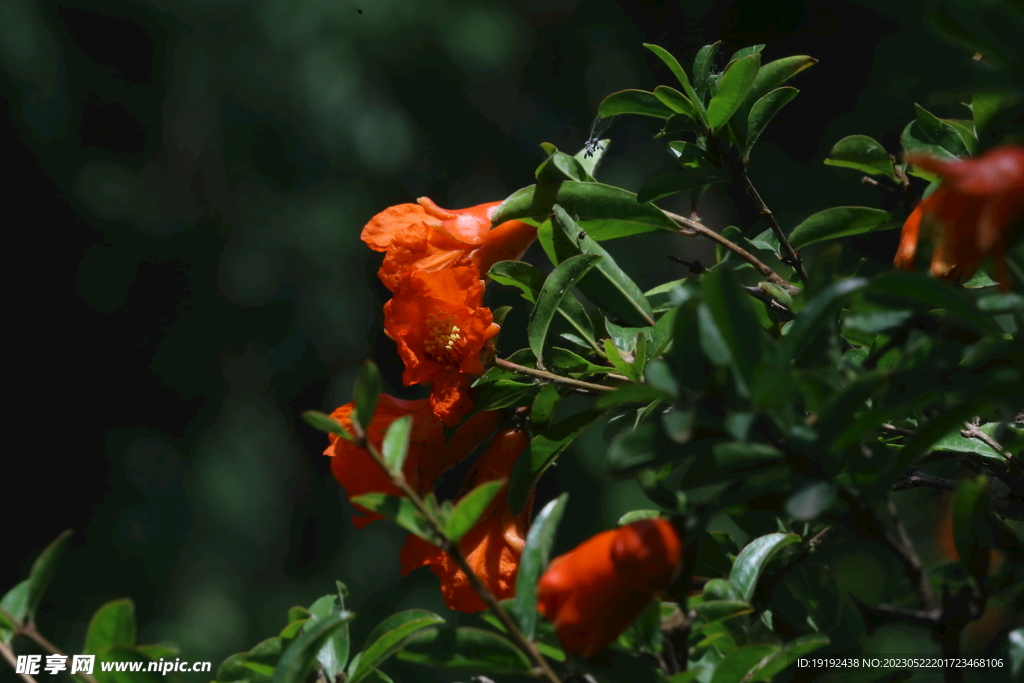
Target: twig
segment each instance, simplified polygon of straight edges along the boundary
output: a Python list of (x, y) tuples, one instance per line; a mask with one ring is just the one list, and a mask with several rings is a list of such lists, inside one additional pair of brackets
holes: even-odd
[(808, 278), (800, 257), (792, 247), (773, 214), (767, 206), (748, 177), (745, 168), (739, 172), (739, 176), (751, 198), (754, 202), (759, 212), (766, 218), (772, 231), (801, 280), (805, 287), (808, 282)]
[(1010, 453), (1003, 448), (1001, 444), (980, 429), (977, 424), (968, 421), (960, 432), (962, 436), (979, 440), (1007, 459), (1011, 457)]
[(906, 475), (892, 485), (892, 491), (900, 491), (923, 486), (939, 489), (940, 490), (951, 491), (957, 489), (957, 482), (928, 474), (922, 471), (914, 469), (909, 471)]
[[(13, 651), (9, 645), (0, 641), (0, 654), (10, 665), (15, 672), (17, 672), (17, 663)], [(16, 673), (25, 683), (37, 683), (36, 679), (32, 676), (26, 673)]]
[(918, 591), (926, 607), (935, 607), (934, 595), (927, 573), (923, 571), (921, 561), (901, 519), (895, 503), (891, 500), (887, 500), (886, 504), (894, 525), (901, 550), (913, 566), (918, 577)]
[(885, 423), (880, 425), (882, 430), (901, 435), (906, 436), (912, 436), (916, 433), (914, 431), (909, 429), (897, 427), (891, 424)]
[[(616, 391), (615, 387), (587, 382), (524, 366), (499, 358), (493, 362), (498, 366), (510, 371), (578, 389), (593, 392), (607, 392)], [(620, 375), (616, 375), (614, 379), (629, 379)]]
[(407, 482), (402, 472), (391, 470), (385, 462), (382, 455), (358, 428), (356, 435), (358, 445), (368, 452), (379, 467), (388, 475), (392, 482), (423, 516), (427, 521), (437, 539), (442, 550), (448, 554), (459, 568), (467, 577), (472, 587), (502, 624), (513, 641), (528, 657), (535, 666), (534, 674), (551, 683), (561, 683), (560, 679), (551, 668), (534, 644), (525, 637), (515, 622), (499, 603), (470, 566), (458, 545), (447, 538), (442, 531), (440, 523), (418, 494)]
[[(38, 631), (33, 623), (23, 623), (0, 605), (0, 612), (2, 612), (6, 619), (15, 625), (14, 635), (26, 637), (34, 641), (37, 645), (51, 654), (55, 655), (59, 655), (67, 658), (68, 656), (42, 635)], [(80, 677), (86, 683), (97, 683), (96, 679), (91, 675), (81, 672), (77, 672), (73, 675)], [(30, 675), (27, 679), (31, 680)]]
[(779, 275), (755, 256), (731, 241), (697, 221), (668, 211), (663, 212), (681, 227), (681, 234), (697, 234), (708, 238), (720, 244), (751, 264), (755, 269), (772, 282), (785, 288), (790, 293), (795, 293), (800, 291)]

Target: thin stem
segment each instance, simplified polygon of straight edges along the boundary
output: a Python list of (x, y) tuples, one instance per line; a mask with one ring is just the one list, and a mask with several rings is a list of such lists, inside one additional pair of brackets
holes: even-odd
[(1003, 448), (1001, 444), (980, 429), (977, 424), (971, 422), (967, 422), (961, 431), (961, 435), (970, 438), (976, 439), (987, 445), (1006, 459), (1011, 458), (1010, 453)]
[(663, 211), (666, 215), (679, 225), (683, 234), (698, 234), (714, 241), (736, 254), (749, 263), (765, 277), (772, 282), (785, 288), (791, 293), (800, 291), (789, 283), (755, 256), (731, 241), (697, 221), (668, 211)]
[[(615, 391), (615, 387), (586, 382), (562, 376), (542, 370), (527, 367), (499, 358), (494, 361), (496, 365), (510, 371), (555, 383), (573, 387), (577, 389), (593, 392), (608, 392)], [(617, 378), (628, 379), (621, 376), (615, 376)]]
[(792, 247), (773, 214), (767, 206), (748, 177), (745, 168), (739, 174), (741, 180), (758, 210), (767, 220), (772, 231), (800, 278), (802, 283), (806, 286), (808, 278), (800, 257)]
[(425, 518), (439, 541), (441, 549), (445, 551), (467, 577), (472, 587), (502, 624), (515, 644), (527, 655), (535, 667), (534, 674), (552, 683), (562, 683), (534, 644), (525, 637), (513, 619), (500, 605), (493, 595), (482, 582), (471, 567), (457, 544), (448, 539), (442, 531), (440, 523), (418, 494), (408, 483), (400, 471), (392, 471), (385, 462), (382, 455), (366, 438), (364, 434), (358, 434), (359, 445), (369, 453), (376, 463), (389, 477), (394, 484)]
[[(17, 671), (17, 663), (13, 651), (10, 646), (0, 641), (0, 654), (10, 665), (14, 671)], [(26, 673), (18, 673), (17, 675), (26, 683), (37, 683), (36, 679), (32, 676)]]
[[(32, 640), (43, 649), (54, 655), (59, 655), (67, 658), (68, 656), (36, 630), (35, 626), (32, 622), (26, 624), (17, 619), (7, 610), (0, 606), (0, 611), (6, 619), (15, 625), (14, 635), (26, 637)], [(83, 672), (77, 672), (73, 675), (80, 677), (86, 683), (97, 683), (96, 679), (92, 676)], [(26, 680), (33, 680), (31, 676), (23, 675)], [(16, 665), (12, 661), (12, 667)]]

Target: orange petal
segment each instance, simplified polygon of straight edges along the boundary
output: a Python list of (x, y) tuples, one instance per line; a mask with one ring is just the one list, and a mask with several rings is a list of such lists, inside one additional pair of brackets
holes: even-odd
[(436, 225), (439, 221), (419, 205), (406, 203), (390, 207), (371, 218), (362, 231), (361, 238), (370, 248), (376, 251), (386, 251), (397, 234), (415, 225)]

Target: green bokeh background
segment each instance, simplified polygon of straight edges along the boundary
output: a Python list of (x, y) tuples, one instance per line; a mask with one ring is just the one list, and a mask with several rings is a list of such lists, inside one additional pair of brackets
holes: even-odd
[[(358, 532), (349, 524), (351, 509), (320, 454), (325, 440), (296, 418), (306, 407), (328, 410), (348, 401), (356, 369), (367, 356), (380, 363), (389, 391), (410, 398), (393, 345), (382, 333), (380, 308), (387, 294), (374, 278), (380, 259), (357, 239), (366, 220), (385, 207), (427, 196), (449, 209), (500, 199), (530, 182), (545, 140), (573, 153), (582, 145), (601, 98), (616, 90), (668, 82), (668, 74), (640, 43), (657, 42), (688, 63), (700, 45), (722, 38), (727, 50), (765, 41), (765, 59), (807, 53), (821, 61), (794, 81), (802, 95), (779, 115), (758, 146), (750, 174), (785, 228), (828, 205), (878, 203), (856, 173), (820, 163), (835, 140), (852, 133), (873, 135), (893, 151), (917, 101), (943, 116), (964, 117), (960, 94), (989, 77), (967, 49), (940, 41), (925, 23), (926, 5), (913, 1), (700, 0), (623, 3), (600, 0), (317, 0), (84, 2), (3, 0), (0, 39), (8, 174), (6, 227), (15, 277), (8, 291), (15, 319), (9, 330), (15, 408), (3, 476), (6, 524), (0, 590), (23, 578), (35, 554), (64, 527), (77, 532), (39, 617), (40, 629), (70, 652), (79, 652), (88, 617), (105, 600), (128, 595), (136, 600), (143, 642), (175, 640), (188, 660), (221, 660), (280, 629), (288, 606), (311, 603), (341, 579), (351, 588), (356, 644), (384, 614), (416, 606), (447, 614), (430, 571), (399, 577), (398, 553), (404, 534), (382, 522)], [(556, 550), (566, 549), (645, 501), (632, 482), (608, 482), (603, 465), (604, 445), (598, 427), (583, 437), (541, 486), (540, 504), (561, 488), (573, 494)], [(651, 119), (618, 121), (600, 179), (634, 190), (668, 163)], [(644, 288), (688, 273), (664, 256), (710, 259), (707, 244), (646, 235), (608, 245)], [(752, 219), (716, 189), (700, 210), (714, 228)], [(891, 258), (897, 234), (874, 234), (857, 247), (882, 261)], [(527, 312), (521, 303), (509, 318), (501, 352), (513, 351)], [(396, 680), (431, 680), (396, 662), (389, 666)], [(492, 285), (490, 304), (518, 303), (515, 296)], [(849, 562), (861, 576), (883, 575), (883, 569), (864, 570), (855, 552)]]

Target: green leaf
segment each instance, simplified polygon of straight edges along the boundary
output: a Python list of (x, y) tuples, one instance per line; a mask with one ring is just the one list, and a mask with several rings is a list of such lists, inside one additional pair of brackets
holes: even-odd
[(677, 113), (686, 115), (694, 118), (698, 117), (693, 105), (685, 95), (677, 90), (668, 86), (657, 86), (654, 91), (655, 97), (665, 105)]
[(431, 627), (418, 632), (409, 638), (402, 650), (396, 655), (398, 659), (423, 665), (487, 675), (503, 675), (528, 674), (531, 670), (530, 662), (522, 652), (503, 636), (477, 628), (459, 627), (452, 629), (442, 629)]
[(555, 268), (545, 281), (530, 319), (527, 332), (530, 347), (536, 357), (538, 365), (542, 364), (543, 350), (551, 323), (559, 307), (572, 288), (578, 285), (582, 279), (602, 258), (600, 254), (585, 253), (566, 259)]
[(708, 326), (706, 318), (701, 320), (701, 345), (713, 360), (715, 351), (708, 348), (720, 346), (718, 358), (731, 367), (736, 377), (738, 391), (746, 395), (753, 383), (755, 371), (766, 351), (766, 345), (761, 333), (761, 328), (748, 295), (742, 291), (729, 268), (715, 268), (703, 275), (700, 282), (703, 299), (701, 306), (707, 310), (714, 327)]
[[(502, 261), (494, 264), (488, 274), (491, 278), (500, 283), (517, 287), (521, 290), (524, 298), (531, 303), (535, 303), (543, 287), (545, 277), (540, 271), (530, 264), (518, 261)], [(598, 348), (591, 322), (584, 308), (572, 294), (568, 293), (562, 300), (558, 308), (559, 313), (582, 339), (593, 348)]]
[(889, 271), (881, 274), (872, 279), (868, 291), (874, 297), (885, 302), (895, 302), (899, 304), (912, 303), (932, 308), (944, 309), (948, 313), (956, 315), (982, 333), (996, 333), (1000, 332), (994, 321), (988, 316), (979, 313), (966, 297), (951, 285), (923, 274), (898, 271)]
[(620, 517), (617, 523), (620, 526), (627, 525), (637, 521), (648, 519), (655, 519), (660, 517), (661, 513), (660, 511), (651, 509), (640, 509), (631, 511), (624, 514)]
[(696, 94), (689, 80), (685, 71), (673, 55), (657, 45), (644, 43), (643, 46), (655, 54), (672, 72), (679, 82), (687, 96), (695, 108), (701, 120), (705, 120), (705, 112), (702, 101)]
[(528, 451), (521, 455), (515, 464), (510, 475), (508, 494), (509, 506), (514, 514), (521, 514), (529, 494), (542, 474), (569, 445), (584, 431), (605, 414), (603, 410), (587, 410), (570, 416), (554, 424), (533, 438)]
[[(959, 433), (963, 426), (958, 425), (953, 431), (930, 446), (930, 450), (972, 453), (1001, 463), (1005, 463), (1005, 458), (985, 443), (977, 439), (963, 436)], [(992, 437), (1001, 423), (994, 422), (981, 426), (981, 431)], [(1011, 427), (1011, 431), (1024, 435), (1024, 431)]]
[(735, 587), (743, 599), (749, 602), (753, 597), (759, 577), (764, 569), (773, 557), (783, 548), (799, 541), (801, 537), (796, 534), (773, 533), (758, 538), (747, 544), (736, 558), (729, 576), (729, 583)]
[(667, 119), (676, 112), (665, 104), (653, 93), (641, 90), (629, 89), (609, 94), (599, 105), (598, 115), (604, 118), (624, 114), (635, 114), (663, 119)]
[[(654, 325), (653, 312), (642, 291), (616, 263), (609, 253), (586, 234), (581, 234), (580, 228), (561, 206), (555, 204), (552, 222), (555, 252), (561, 262), (559, 269), (571, 259), (586, 255), (596, 255), (597, 260), (583, 271), (583, 276), (568, 287), (575, 285), (596, 305), (632, 325)], [(531, 341), (531, 347), (539, 357), (538, 349)], [(592, 266), (594, 271), (588, 273)]]
[(692, 607), (698, 617), (706, 623), (726, 620), (754, 612), (753, 607), (749, 602), (741, 600), (707, 600)]
[(976, 132), (982, 132), (1000, 111), (1019, 102), (1021, 98), (1021, 93), (1010, 92), (988, 91), (988, 92), (975, 92), (972, 97), (971, 108)]
[(728, 653), (717, 665), (709, 683), (740, 683), (748, 680), (747, 675), (765, 659), (776, 653), (780, 649), (772, 645), (753, 644), (740, 647)]
[(595, 149), (589, 150), (586, 146), (577, 153), (574, 157), (580, 164), (583, 169), (587, 174), (590, 182), (594, 182), (594, 175), (604, 156), (606, 154), (611, 143), (611, 139), (600, 139)]
[(781, 109), (784, 105), (791, 101), (800, 92), (794, 87), (783, 87), (769, 92), (755, 102), (752, 107), (748, 116), (746, 142), (743, 154), (748, 155), (767, 125)]
[(405, 529), (429, 542), (434, 543), (433, 535), (429, 525), (411, 501), (403, 497), (391, 496), (381, 493), (369, 493), (351, 497), (351, 502), (362, 506), (371, 511), (387, 517)]
[(42, 551), (32, 565), (28, 578), (11, 589), (0, 601), (0, 605), (16, 620), (30, 624), (34, 622), (36, 612), (44, 594), (50, 583), (69, 540), (72, 530), (65, 530)]
[(916, 119), (919, 126), (919, 130), (923, 132), (928, 141), (944, 149), (951, 154), (957, 157), (969, 156), (969, 152), (960, 134), (955, 127), (937, 117), (915, 103)]
[(727, 68), (719, 83), (717, 92), (710, 102), (707, 109), (707, 122), (710, 129), (717, 130), (725, 126), (740, 107), (754, 83), (760, 64), (760, 54), (754, 54), (734, 61)]
[(476, 487), (460, 499), (448, 521), (446, 534), (450, 540), (457, 543), (476, 523), (498, 493), (506, 485), (506, 480), (497, 480), (484, 483)]
[(702, 47), (698, 52), (694, 60), (693, 73), (693, 88), (699, 98), (703, 98), (707, 91), (708, 80), (712, 63), (722, 43), (720, 40), (712, 44)]
[[(348, 624), (346, 620), (327, 637), (317, 655), (317, 660), (323, 669), (329, 681), (334, 681), (338, 674), (344, 672), (350, 652), (350, 640)], [(314, 627), (315, 622), (344, 612), (344, 606), (340, 594), (329, 594), (320, 598), (311, 605), (309, 609), (310, 617), (303, 626), (302, 631), (307, 631)]]
[(756, 44), (742, 48), (733, 53), (729, 61), (730, 63), (738, 59), (762, 52), (766, 44)]
[(548, 502), (534, 520), (531, 525), (520, 561), (513, 606), (519, 625), (527, 639), (533, 640), (536, 632), (537, 616), (536, 584), (549, 562), (551, 547), (568, 500), (568, 493), (562, 493), (559, 497)]
[(757, 681), (770, 681), (774, 676), (795, 663), (801, 656), (830, 644), (831, 640), (826, 634), (814, 633), (798, 637), (788, 643), (780, 650), (765, 658), (757, 665), (751, 669), (747, 679), (752, 682)]
[(868, 285), (868, 280), (861, 278), (846, 278), (831, 283), (810, 300), (795, 319), (787, 334), (780, 341), (778, 348), (779, 358), (790, 359), (798, 357), (813, 339), (821, 327), (838, 311), (845, 299)]
[(881, 143), (868, 136), (860, 135), (853, 135), (844, 138), (837, 142), (829, 153), (824, 163), (828, 165), (850, 168), (872, 175), (884, 175), (892, 179), (897, 180), (893, 161)]
[(106, 603), (98, 609), (91, 619), (86, 633), (83, 653), (98, 655), (107, 653), (116, 648), (130, 648), (136, 645), (136, 625), (133, 601), (127, 597)]
[(354, 393), (355, 408), (352, 415), (353, 419), (364, 431), (368, 430), (373, 417), (380, 392), (380, 375), (377, 366), (371, 361), (365, 361), (355, 384)]
[(728, 181), (727, 176), (718, 172), (711, 173), (701, 169), (682, 169), (659, 174), (647, 180), (638, 192), (637, 201), (641, 203), (657, 201), (675, 193), (705, 186), (711, 184)]
[(444, 623), (444, 619), (434, 613), (420, 609), (411, 609), (390, 616), (375, 627), (366, 640), (366, 644), (358, 661), (354, 660), (349, 667), (349, 677), (345, 683), (357, 683), (369, 674), (370, 670), (377, 667), (402, 647), (408, 637), (420, 630), (437, 624)]
[(322, 432), (335, 434), (351, 442), (355, 442), (355, 437), (336, 420), (329, 415), (316, 410), (307, 410), (302, 413), (302, 417), (309, 425)]
[(817, 63), (816, 59), (807, 55), (795, 55), (780, 59), (761, 65), (744, 102), (741, 106), (741, 112), (749, 111), (754, 103), (781, 86), (796, 74)]
[[(922, 130), (920, 122), (915, 120), (908, 124), (904, 129), (901, 135), (901, 145), (907, 153), (926, 155), (949, 161), (959, 160), (956, 156), (941, 146), (932, 142)], [(935, 174), (910, 166), (906, 172), (931, 181), (936, 181), (940, 179)]]
[(500, 205), (492, 216), (492, 224), (499, 224), (508, 220), (530, 218), (543, 220), (551, 214), (553, 205), (557, 203), (574, 216), (583, 226), (590, 238), (600, 241), (661, 230), (676, 232), (679, 228), (665, 213), (655, 206), (637, 202), (636, 195), (623, 189), (599, 183), (583, 183), (566, 181), (561, 183), (533, 185), (516, 191)]
[(273, 683), (301, 683), (315, 667), (318, 662), (318, 655), (335, 632), (342, 627), (347, 628), (347, 622), (355, 615), (350, 612), (336, 612), (315, 621), (312, 625), (290, 643), (280, 658), (273, 674)]
[(382, 453), (385, 463), (391, 472), (402, 472), (408, 449), (413, 420), (411, 415), (405, 415), (392, 422), (387, 428), (382, 445)]
[(556, 151), (535, 170), (535, 177), (540, 182), (560, 181), (565, 179), (582, 182), (593, 182), (593, 178), (589, 175), (579, 160), (562, 152)]
[[(615, 368), (595, 364), (569, 350), (555, 347), (550, 349), (549, 360), (549, 364), (567, 373), (578, 375), (615, 372)], [(535, 416), (531, 416), (531, 420)]]
[(985, 495), (988, 489), (989, 479), (984, 475), (979, 475), (975, 478), (961, 481), (954, 496), (952, 516), (952, 526), (954, 542), (961, 559), (979, 580), (983, 580), (988, 570), (988, 550), (979, 538), (978, 527), (983, 522), (985, 509)]
[[(530, 412), (530, 421), (533, 429), (537, 431), (541, 431), (547, 427), (554, 414), (556, 408), (562, 397), (558, 387), (551, 384), (542, 387), (534, 399)], [(557, 363), (551, 363), (557, 367)]]
[(787, 514), (799, 521), (809, 521), (815, 519), (828, 509), (836, 499), (836, 491), (835, 486), (832, 482), (824, 481), (814, 481), (797, 490), (787, 499), (784, 508)]
[(820, 211), (810, 216), (793, 229), (789, 237), (791, 245), (795, 248), (801, 248), (822, 241), (900, 227), (899, 223), (893, 222), (892, 215), (883, 210), (866, 207), (848, 206), (840, 206)]

